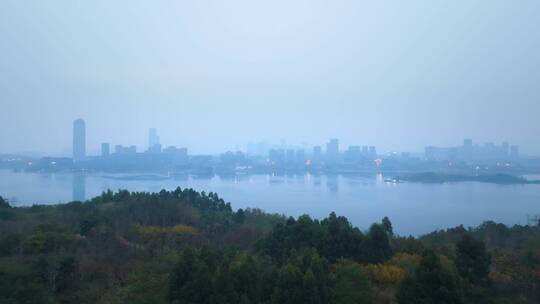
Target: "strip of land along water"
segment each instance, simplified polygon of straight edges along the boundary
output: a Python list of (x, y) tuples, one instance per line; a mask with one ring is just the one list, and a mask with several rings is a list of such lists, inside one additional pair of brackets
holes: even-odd
[(468, 182), (477, 182), (499, 184), (507, 184), (511, 185), (524, 184), (540, 184), (540, 180), (529, 180), (523, 177), (506, 174), (497, 174), (469, 175), (449, 174), (430, 172), (426, 172), (422, 173), (418, 173), (395, 177), (390, 181), (397, 182), (416, 182), (425, 183)]

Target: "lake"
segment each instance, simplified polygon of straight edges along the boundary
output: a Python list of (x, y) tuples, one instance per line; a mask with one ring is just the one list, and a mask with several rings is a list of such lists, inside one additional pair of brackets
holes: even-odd
[(380, 221), (385, 215), (390, 218), (397, 233), (401, 235), (420, 235), (436, 230), (460, 225), (475, 226), (486, 220), (491, 220), (509, 225), (526, 224), (528, 216), (540, 214), (540, 185), (501, 185), (473, 182), (434, 184), (408, 183), (387, 183), (382, 175), (351, 176), (335, 175), (312, 175), (308, 174), (279, 176), (265, 175), (235, 176), (223, 178), (216, 176), (204, 178), (185, 176), (170, 178), (165, 177), (159, 178), (121, 174), (87, 173), (29, 173), (0, 170), (0, 195), (8, 199), (17, 206), (60, 203), (91, 198), (108, 189), (116, 190), (121, 189), (156, 192), (162, 189), (172, 190), (179, 186), (183, 188), (189, 187), (199, 191), (214, 192), (232, 204), (233, 208), (256, 207), (272, 213), (279, 213), (294, 216), (308, 214), (316, 218), (323, 218), (333, 211), (348, 218), (354, 225), (366, 230), (372, 222)]

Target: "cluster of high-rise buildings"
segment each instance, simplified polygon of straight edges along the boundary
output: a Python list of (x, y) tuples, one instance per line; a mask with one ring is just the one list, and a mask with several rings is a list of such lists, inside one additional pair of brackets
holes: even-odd
[[(340, 150), (339, 139), (333, 138), (328, 141), (325, 147), (315, 145), (312, 149), (300, 148), (292, 148), (287, 146), (284, 140), (277, 146), (271, 146), (265, 143), (249, 144), (247, 154), (240, 152), (230, 152), (222, 154), (216, 161), (223, 164), (240, 163), (246, 164), (246, 161), (255, 160), (259, 157), (264, 157), (266, 165), (288, 167), (315, 166), (322, 165), (326, 166), (368, 164), (379, 158), (375, 146), (365, 146), (353, 145), (344, 150)], [(187, 148), (178, 148), (174, 146), (162, 147), (158, 133), (155, 128), (150, 128), (148, 134), (148, 149), (143, 153), (137, 153), (137, 147), (133, 145), (129, 146), (116, 145), (113, 152), (109, 143), (102, 143), (100, 160), (111, 160), (110, 164), (124, 161), (127, 166), (131, 164), (169, 162), (175, 164), (186, 163), (191, 159), (197, 163), (207, 163), (212, 162), (212, 156), (188, 157)], [(431, 146), (426, 147), (424, 153), (424, 159), (430, 161), (463, 161), (467, 162), (484, 161), (498, 161), (515, 160), (519, 158), (519, 145), (509, 145), (506, 141), (499, 145), (492, 143), (487, 143), (483, 145), (474, 144), (471, 139), (465, 139), (461, 146), (447, 148)], [(73, 158), (75, 162), (87, 161), (97, 157), (88, 157), (86, 153), (86, 125), (84, 119), (78, 119), (73, 122)]]
[[(86, 122), (82, 119), (76, 119), (73, 123), (73, 160), (78, 161), (87, 160), (88, 156), (86, 152)], [(187, 148), (178, 148), (174, 146), (169, 146), (163, 149), (160, 143), (160, 139), (155, 128), (150, 128), (148, 136), (148, 148), (145, 153), (152, 154), (173, 154), (179, 156), (183, 156), (187, 159)], [(110, 143), (101, 143), (101, 158), (107, 158), (118, 155), (126, 156), (137, 154), (137, 147), (134, 145), (127, 146), (119, 145), (114, 145), (114, 151), (111, 151), (111, 147)]]
[(225, 152), (218, 158), (203, 155), (188, 157), (187, 149), (173, 146), (162, 148), (159, 135), (155, 128), (150, 128), (148, 134), (148, 149), (143, 153), (138, 153), (135, 145), (130, 146), (116, 145), (112, 152), (110, 143), (101, 143), (101, 156), (88, 156), (86, 152), (86, 125), (84, 119), (78, 119), (73, 122), (73, 161), (83, 167), (96, 168), (109, 168), (126, 169), (130, 167), (141, 168), (162, 167), (168, 165), (174, 167), (184, 164), (197, 167), (207, 167), (213, 165), (220, 168), (235, 166), (235, 165), (266, 166), (286, 168), (301, 168), (305, 166), (331, 166), (349, 164), (372, 163), (377, 157), (376, 147), (372, 146), (349, 146), (347, 150), (340, 152), (339, 140), (335, 138), (329, 140), (324, 149), (320, 146), (315, 146), (310, 150), (287, 147), (283, 140), (280, 146), (275, 146), (267, 150), (256, 153), (248, 146), (248, 153), (236, 152)]
[(365, 161), (372, 161), (377, 158), (377, 154), (375, 146), (349, 146), (348, 149), (342, 152), (339, 146), (339, 140), (335, 138), (329, 140), (324, 151), (322, 146), (314, 146), (312, 150), (306, 153), (305, 149), (277, 148), (270, 149), (268, 153), (268, 159), (273, 164), (303, 164), (307, 162), (314, 165), (324, 163), (328, 165), (333, 165), (345, 163), (359, 163)]
[(499, 145), (492, 143), (486, 143), (482, 145), (476, 144), (473, 143), (472, 139), (465, 139), (462, 146), (442, 148), (442, 147), (429, 146), (425, 148), (425, 157), (427, 160), (440, 161), (452, 160), (467, 161), (496, 161), (515, 160), (520, 157), (520, 153), (519, 146), (515, 145), (511, 145), (507, 142), (504, 142)]
[(73, 122), (73, 158), (63, 157), (22, 158), (14, 162), (11, 158), (4, 162), (0, 158), (0, 165), (31, 171), (94, 170), (122, 172), (127, 171), (144, 172), (148, 171), (165, 170), (172, 174), (192, 174), (196, 175), (227, 174), (238, 172), (246, 173), (305, 172), (341, 172), (352, 173), (356, 172), (409, 171), (432, 171), (453, 169), (458, 170), (478, 170), (478, 168), (503, 168), (507, 170), (523, 170), (524, 166), (537, 166), (528, 158), (520, 158), (520, 147), (504, 142), (500, 144), (488, 143), (480, 145), (475, 143), (470, 139), (465, 139), (462, 145), (448, 148), (431, 146), (425, 148), (424, 154), (418, 153), (399, 153), (378, 154), (375, 146), (362, 145), (353, 145), (340, 149), (340, 141), (336, 138), (330, 139), (326, 144), (309, 147), (305, 144), (300, 147), (288, 145), (284, 139), (277, 145), (271, 145), (265, 142), (248, 144), (247, 154), (238, 150), (225, 152), (219, 155), (188, 155), (188, 149), (172, 146), (162, 147), (158, 132), (154, 127), (148, 130), (148, 148), (140, 152), (135, 145), (126, 146), (101, 143), (101, 155), (87, 155), (86, 126), (84, 119), (78, 119)]

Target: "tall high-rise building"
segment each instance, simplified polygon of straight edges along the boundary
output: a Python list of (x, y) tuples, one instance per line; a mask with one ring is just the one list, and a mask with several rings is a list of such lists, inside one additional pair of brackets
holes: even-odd
[(269, 152), (269, 159), (271, 163), (276, 164), (281, 164), (285, 161), (286, 155), (286, 153), (284, 149), (270, 149)]
[(472, 139), (464, 139), (462, 151), (462, 158), (464, 158), (466, 160), (471, 160), (473, 157), (474, 148), (473, 147), (473, 143)]
[(150, 128), (149, 130), (148, 141), (149, 147), (148, 145), (149, 150), (153, 148), (155, 146), (160, 144), (160, 139), (158, 135), (157, 134), (157, 129), (153, 128)]
[(519, 146), (515, 145), (512, 145), (510, 148), (510, 157), (514, 159), (518, 159), (520, 157)]
[(337, 161), (339, 157), (339, 143), (338, 139), (337, 139), (333, 138), (335, 139), (330, 139), (326, 146), (326, 151), (327, 161), (330, 162), (337, 162)]
[(501, 156), (504, 158), (507, 158), (509, 156), (510, 150), (509, 143), (507, 142), (503, 142), (500, 149)]
[(162, 148), (161, 144), (157, 143), (159, 144), (155, 144), (148, 149), (148, 152), (153, 153), (158, 153), (158, 154), (162, 152)]
[(86, 158), (86, 134), (85, 121), (82, 119), (78, 119), (73, 122), (73, 160), (80, 160)]
[(315, 163), (320, 163), (322, 159), (322, 150), (321, 146), (314, 146), (313, 149), (313, 157), (312, 161)]
[(369, 147), (367, 145), (363, 145), (365, 146), (362, 146), (362, 157), (363, 157), (367, 158), (369, 155)]
[(289, 163), (294, 163), (295, 161), (295, 150), (293, 149), (287, 149), (286, 152), (286, 162)]
[(137, 149), (136, 146), (132, 145), (133, 146), (128, 146), (116, 145), (115, 148), (115, 154), (135, 154), (137, 153)]
[(304, 149), (298, 149), (296, 152), (296, 162), (300, 164), (304, 164), (305, 160), (305, 153)]
[(108, 143), (102, 143), (101, 146), (101, 156), (104, 157), (108, 157), (110, 154), (110, 144)]
[(349, 146), (348, 150), (344, 152), (344, 160), (349, 163), (355, 163), (360, 161), (362, 157), (362, 151), (360, 146)]

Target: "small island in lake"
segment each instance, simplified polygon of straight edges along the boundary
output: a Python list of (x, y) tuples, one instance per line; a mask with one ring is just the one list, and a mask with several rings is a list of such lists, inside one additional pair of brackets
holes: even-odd
[(488, 183), (503, 184), (540, 184), (540, 180), (528, 180), (523, 177), (499, 173), (498, 174), (482, 175), (451, 174), (431, 172), (425, 172), (421, 173), (417, 173), (404, 176), (399, 176), (392, 179), (395, 182), (409, 182), (432, 183), (461, 182), (467, 182), (471, 181)]

